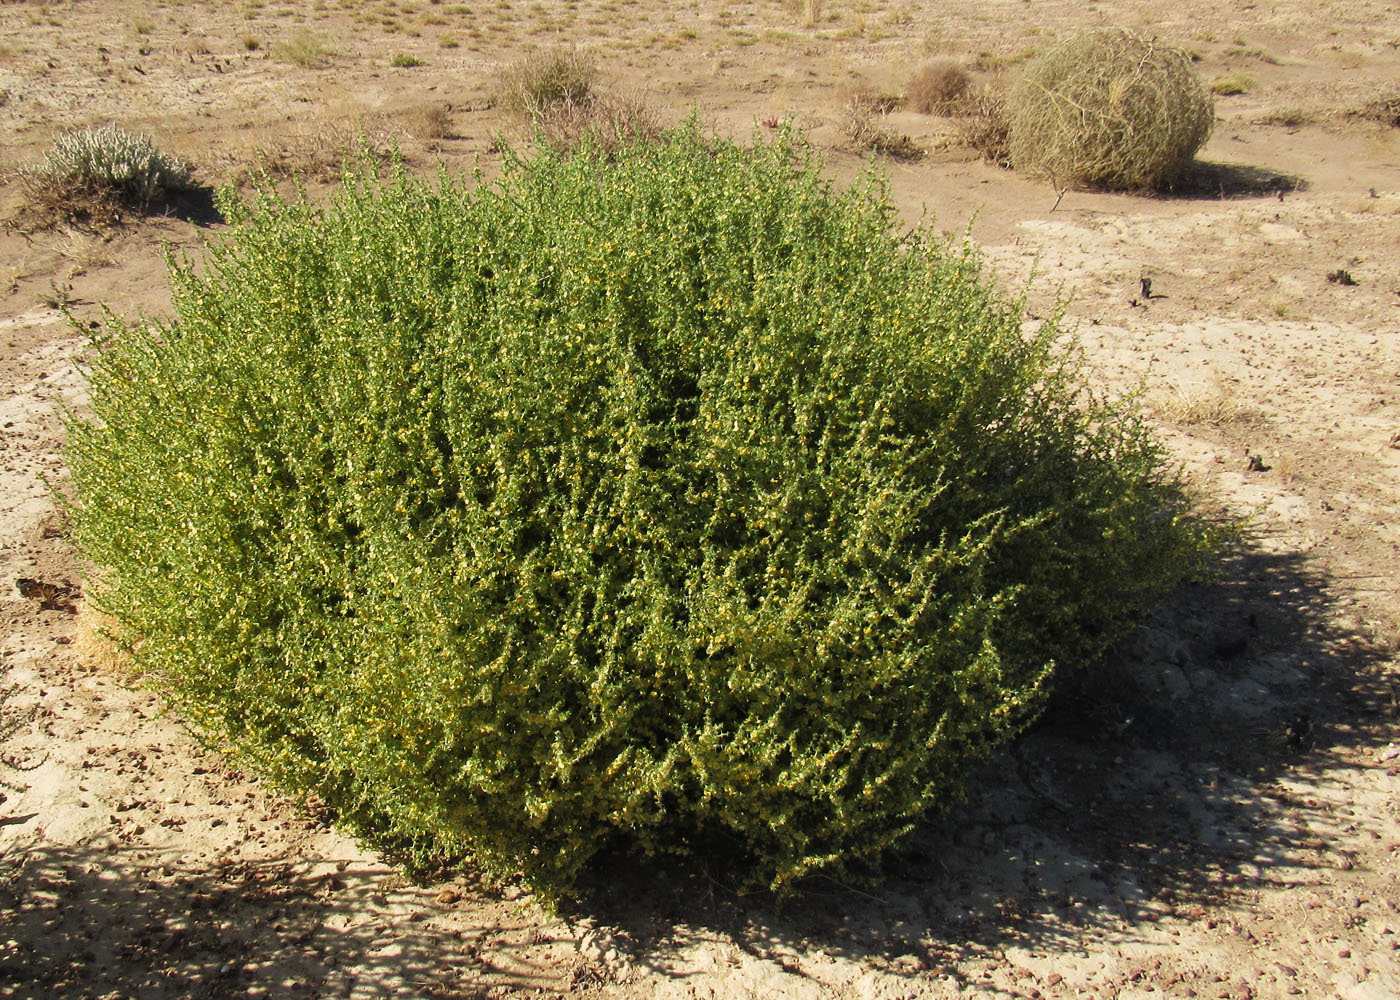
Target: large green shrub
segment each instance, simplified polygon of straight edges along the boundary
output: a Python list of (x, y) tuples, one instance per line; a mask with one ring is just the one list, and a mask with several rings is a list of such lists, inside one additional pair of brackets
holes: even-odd
[(142, 670), (197, 727), (288, 788), (316, 794), (370, 840), (425, 855), (462, 852), (549, 890), (567, 890), (581, 865), (608, 842), (666, 851), (707, 830), (741, 840), (771, 884), (879, 853), (954, 795), (970, 758), (1013, 735), (1037, 713), (1055, 669), (1078, 668), (1204, 556), (1206, 534), (1185, 508), (1138, 419), (1092, 395), (1053, 322), (1025, 335), (1018, 306), (986, 288), (971, 254), (923, 232), (901, 235), (878, 183), (836, 193), (790, 139), (748, 149), (698, 135), (692, 125), (651, 143), (509, 161), (500, 183), (425, 182), (355, 166), (332, 202), (224, 201), (234, 227), (198, 264), (174, 261), (175, 319), (114, 326), (92, 370), (93, 418), (69, 427), (77, 538), (98, 567), (98, 601), (120, 624)]
[(1011, 90), (1007, 106), (1010, 160), (1018, 170), (1049, 173), (1057, 184), (1121, 190), (1163, 189), (1178, 180), (1211, 134), (1214, 121), (1213, 101), (1181, 51), (1125, 29), (1097, 27), (1055, 43), (1029, 62)]

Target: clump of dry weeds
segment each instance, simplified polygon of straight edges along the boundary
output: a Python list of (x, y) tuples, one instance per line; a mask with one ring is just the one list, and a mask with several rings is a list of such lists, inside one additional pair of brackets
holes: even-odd
[(803, 28), (811, 28), (816, 26), (823, 12), (824, 4), (821, 0), (785, 0), (785, 5), (792, 14), (800, 19)]
[(271, 50), (272, 58), (306, 68), (318, 68), (326, 66), (335, 54), (335, 50), (325, 38), (313, 32), (303, 29), (274, 45)]
[(968, 109), (958, 120), (958, 130), (960, 141), (966, 146), (980, 153), (984, 160), (997, 166), (1009, 169), (1011, 165), (1010, 128), (1004, 95), (996, 91), (977, 95), (972, 101)]
[(533, 120), (537, 140), (557, 149), (568, 150), (577, 149), (586, 142), (592, 142), (597, 150), (607, 157), (612, 157), (622, 148), (635, 144), (656, 141), (663, 135), (665, 125), (655, 107), (642, 96), (634, 94), (595, 95), (584, 101), (565, 100), (552, 102), (538, 109)]
[(120, 198), (111, 189), (92, 183), (67, 182), (59, 185), (38, 182), (22, 175), (22, 186), (24, 194), (24, 210), (21, 217), (7, 220), (6, 225), (21, 231), (34, 232), (53, 229), (60, 226), (105, 229), (122, 225), (127, 210)]
[(1351, 116), (1393, 127), (1400, 127), (1400, 87), (1391, 87), (1352, 112)]
[(509, 66), (499, 75), (493, 95), (494, 104), (518, 115), (534, 118), (551, 105), (565, 103), (580, 105), (593, 100), (598, 74), (596, 62), (591, 52), (576, 46), (540, 50)]
[(1215, 117), (1211, 95), (1197, 78), (1185, 53), (1153, 39), (1122, 28), (1101, 28), (1084, 31), (1056, 43), (1030, 62), (1007, 96), (1011, 159), (1019, 170), (1047, 175), (1057, 185), (1120, 190), (1164, 189), (1182, 177), (1211, 133)]
[(1252, 413), (1233, 390), (1222, 382), (1216, 382), (1202, 387), (1175, 386), (1155, 400), (1154, 408), (1161, 417), (1177, 425), (1188, 426), (1207, 425), (1218, 426), (1249, 421)]
[(919, 159), (925, 152), (907, 136), (892, 128), (888, 122), (888, 116), (898, 104), (897, 98), (857, 90), (849, 96), (843, 106), (840, 123), (848, 148), (858, 152), (871, 152), (899, 159)]
[(275, 178), (296, 178), (317, 183), (333, 183), (340, 179), (343, 165), (349, 157), (366, 155), (381, 163), (389, 163), (406, 131), (387, 114), (368, 117), (347, 117), (323, 121), (296, 133), (269, 137), (253, 146), (250, 153), (251, 165), (243, 157), (236, 160), (231, 171), (231, 182), (244, 185), (259, 173)]
[(432, 142), (451, 137), (451, 107), (443, 102), (425, 102), (409, 106), (400, 116), (407, 134), (423, 142)]
[(977, 96), (972, 77), (962, 66), (951, 60), (938, 60), (921, 67), (910, 80), (907, 90), (907, 101), (910, 109), (920, 113), (946, 116), (962, 114), (973, 109)]

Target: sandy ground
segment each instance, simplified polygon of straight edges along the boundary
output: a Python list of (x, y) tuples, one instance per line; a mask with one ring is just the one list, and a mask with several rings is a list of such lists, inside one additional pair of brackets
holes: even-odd
[[(0, 997), (531, 996), (866, 998), (941, 997), (1334, 997), (1371, 1000), (1400, 996), (1400, 675), (1395, 658), (1400, 527), (1400, 128), (1354, 114), (1400, 78), (1400, 7), (1373, 2), (1179, 3), (953, 0), (935, 5), (700, 1), (655, 10), (628, 0), (494, 5), (76, 1), (0, 5), (0, 167), (0, 458), (0, 655), (12, 695), (0, 811)], [(218, 224), (201, 211), (101, 228), (34, 229), (14, 168), (36, 161), (63, 128), (111, 121), (148, 132), (195, 163), (205, 183), (238, 182), (255, 158), (323, 181), (360, 128), (381, 145), (396, 138), (414, 167), (492, 165), (495, 134), (514, 127), (488, 100), (499, 70), (535, 46), (579, 42), (595, 51), (609, 89), (643, 94), (669, 119), (697, 110), (714, 127), (744, 137), (768, 117), (795, 119), (826, 147), (834, 176), (851, 177), (862, 157), (842, 149), (841, 106), (850, 87), (897, 91), (921, 60), (947, 56), (975, 66), (988, 85), (1057, 34), (1094, 22), (1149, 29), (1192, 51), (1203, 79), (1247, 72), (1252, 89), (1218, 101), (1216, 134), (1204, 153), (1216, 189), (1159, 199), (1068, 192), (988, 166), (954, 142), (948, 121), (897, 111), (888, 122), (930, 154), (887, 166), (900, 208), (974, 240), (1010, 290), (1031, 285), (1031, 319), (1062, 298), (1105, 385), (1139, 388), (1167, 446), (1211, 505), (1252, 520), (1220, 584), (1184, 593), (1117, 654), (1113, 695), (1084, 694), (982, 769), (969, 802), (918, 834), (875, 889), (815, 881), (787, 907), (733, 893), (703, 858), (682, 870), (600, 864), (581, 903), (551, 917), (518, 888), (481, 886), (469, 873), (420, 887), (200, 746), (89, 639), (76, 560), (44, 483), (63, 484), (61, 411), (83, 403), (82, 337), (56, 308), (65, 303), (80, 321), (167, 308), (161, 247), (192, 247)], [(326, 49), (323, 67), (295, 65), (285, 45)], [(76, 588), (45, 605), (20, 578)], [(392, 55), (414, 54), (424, 65), (393, 68)]]

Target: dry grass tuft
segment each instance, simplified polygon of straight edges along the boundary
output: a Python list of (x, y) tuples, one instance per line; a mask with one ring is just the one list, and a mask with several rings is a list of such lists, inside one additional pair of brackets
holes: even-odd
[(533, 119), (551, 105), (561, 103), (576, 105), (586, 104), (593, 99), (598, 73), (594, 57), (586, 50), (574, 46), (539, 51), (513, 64), (502, 72), (493, 95), (495, 103), (506, 110)]
[(876, 89), (865, 83), (860, 83), (850, 88), (847, 93), (847, 103), (855, 103), (863, 106), (880, 115), (887, 115), (901, 108), (906, 101), (903, 95), (885, 90)]
[(970, 109), (958, 119), (959, 138), (964, 145), (979, 152), (987, 162), (1005, 168), (1010, 168), (1012, 164), (1009, 137), (1010, 130), (1005, 98), (1002, 94), (994, 92), (980, 95), (973, 99)]
[(231, 172), (233, 184), (246, 183), (261, 172), (275, 178), (296, 178), (321, 183), (334, 183), (340, 179), (343, 165), (348, 158), (364, 153), (382, 163), (389, 163), (400, 138), (407, 134), (388, 114), (369, 117), (335, 119), (321, 122), (295, 134), (278, 136), (272, 141), (259, 143), (252, 149), (253, 167), (244, 162)]
[(1146, 190), (1166, 188), (1183, 175), (1210, 134), (1214, 121), (1213, 102), (1183, 52), (1123, 28), (1091, 29), (1055, 44), (1031, 61), (1012, 89), (1007, 104), (1011, 161), (1022, 171), (1047, 174), (1058, 188), (1074, 186), (1114, 190)]
[(443, 102), (426, 102), (408, 107), (400, 116), (407, 134), (418, 140), (431, 142), (448, 138), (451, 134), (451, 107)]
[(274, 59), (307, 68), (320, 68), (327, 65), (336, 52), (323, 37), (307, 30), (300, 30), (290, 37), (275, 44), (270, 51)]
[(785, 5), (792, 14), (800, 19), (803, 28), (812, 28), (816, 26), (823, 12), (824, 5), (823, 0), (785, 0)]
[(1217, 382), (1208, 386), (1190, 389), (1179, 386), (1172, 386), (1168, 394), (1158, 397), (1153, 408), (1162, 419), (1181, 426), (1209, 425), (1217, 426), (1248, 421), (1251, 417), (1251, 412), (1225, 384)]
[(871, 152), (899, 159), (919, 159), (925, 154), (910, 138), (891, 128), (888, 123), (888, 115), (894, 106), (888, 100), (862, 92), (856, 92), (848, 98), (842, 110), (841, 129), (846, 137), (848, 147), (857, 152)]
[(79, 662), (86, 667), (108, 675), (126, 675), (132, 672), (132, 660), (130, 652), (122, 646), (116, 637), (119, 630), (114, 619), (98, 610), (88, 601), (82, 601), (79, 606), (76, 622), (77, 626), (73, 647)]
[(1400, 127), (1400, 87), (1392, 87), (1352, 112), (1350, 116), (1392, 127)]
[(84, 233), (75, 231), (68, 233), (61, 244), (57, 248), (59, 254), (73, 263), (74, 268), (73, 275), (110, 266), (117, 262), (111, 248), (112, 233)]
[(1029, 47), (1010, 53), (996, 53), (989, 50), (980, 51), (972, 63), (973, 68), (980, 72), (1000, 73), (1034, 58), (1039, 50), (1037, 47)]
[(1253, 123), (1258, 125), (1281, 126), (1287, 128), (1297, 128), (1307, 125), (1320, 124), (1330, 116), (1327, 112), (1316, 107), (1300, 104), (1295, 104), (1276, 108), (1254, 119)]
[(976, 93), (972, 78), (962, 66), (951, 60), (939, 60), (923, 66), (912, 78), (907, 89), (907, 102), (910, 109), (920, 113), (938, 115), (955, 115), (964, 113), (972, 109), (976, 100)]
[(1211, 82), (1210, 89), (1212, 93), (1222, 96), (1232, 96), (1246, 94), (1256, 86), (1256, 80), (1251, 75), (1241, 72), (1218, 76)]
[(566, 100), (553, 102), (539, 109), (533, 120), (537, 140), (557, 149), (573, 150), (591, 141), (596, 150), (610, 159), (621, 149), (634, 144), (657, 141), (664, 133), (664, 125), (655, 107), (639, 94), (596, 95), (585, 101)]

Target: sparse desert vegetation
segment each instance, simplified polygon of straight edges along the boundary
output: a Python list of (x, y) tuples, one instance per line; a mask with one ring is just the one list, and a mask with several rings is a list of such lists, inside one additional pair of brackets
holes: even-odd
[(1257, 84), (1255, 78), (1246, 73), (1233, 73), (1220, 76), (1211, 81), (1210, 88), (1212, 93), (1222, 96), (1232, 96), (1244, 94), (1254, 89)]
[(420, 141), (431, 142), (448, 138), (451, 133), (451, 108), (443, 102), (421, 102), (413, 105), (403, 112), (402, 118), (409, 134)]
[(1359, 110), (1354, 113), (1355, 117), (1369, 120), (1386, 127), (1400, 128), (1400, 88), (1390, 86), (1383, 89), (1382, 93), (1365, 101)]
[(574, 150), (587, 143), (606, 156), (613, 156), (621, 147), (652, 141), (660, 137), (664, 127), (664, 116), (654, 103), (641, 93), (608, 93), (594, 96), (582, 101), (566, 100), (552, 102), (537, 110), (531, 123), (531, 136), (558, 150)]
[(335, 48), (325, 38), (313, 31), (305, 29), (301, 29), (272, 45), (271, 52), (274, 59), (304, 68), (320, 68), (326, 66), (336, 53)]
[(1004, 94), (994, 92), (976, 96), (957, 123), (959, 137), (963, 144), (980, 155), (985, 161), (994, 165), (1008, 168), (1012, 165), (1010, 146), (1010, 127)]
[(853, 91), (847, 96), (841, 115), (841, 128), (846, 140), (847, 148), (860, 153), (870, 153), (906, 160), (919, 158), (924, 152), (909, 136), (890, 123), (890, 114), (901, 102), (897, 96), (878, 93), (861, 88)]

